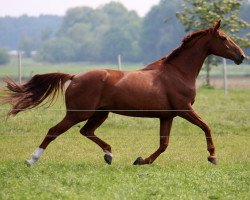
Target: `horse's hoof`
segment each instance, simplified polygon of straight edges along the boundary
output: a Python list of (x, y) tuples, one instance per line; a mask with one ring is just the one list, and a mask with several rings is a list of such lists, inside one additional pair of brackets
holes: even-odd
[(111, 155), (105, 154), (104, 157), (105, 162), (110, 165), (111, 165), (112, 161), (112, 156)]
[(25, 160), (25, 162), (23, 162), (27, 165), (25, 166), (31, 167), (33, 163), (32, 164), (31, 160)]
[(214, 156), (209, 156), (208, 159), (208, 161), (215, 165), (217, 164), (216, 157)]
[(133, 165), (141, 165), (143, 162), (144, 161), (142, 157), (138, 157), (134, 162)]

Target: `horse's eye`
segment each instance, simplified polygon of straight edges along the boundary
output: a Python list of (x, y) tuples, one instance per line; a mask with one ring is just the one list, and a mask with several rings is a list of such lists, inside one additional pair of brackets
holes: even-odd
[(228, 39), (226, 37), (222, 36), (220, 36), (220, 38), (222, 41), (226, 41)]

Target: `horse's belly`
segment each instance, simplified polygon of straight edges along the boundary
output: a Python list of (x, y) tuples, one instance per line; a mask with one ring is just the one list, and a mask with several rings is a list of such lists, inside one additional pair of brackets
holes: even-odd
[(153, 111), (147, 110), (148, 111), (143, 110), (139, 110), (135, 111), (131, 110), (112, 110), (111, 112), (115, 113), (116, 114), (125, 115), (123, 116), (139, 117), (156, 118), (171, 118), (175, 116), (176, 116), (175, 112), (170, 110), (166, 110), (162, 111), (158, 110), (151, 110)]
[(167, 100), (164, 96), (155, 95), (151, 96), (149, 96), (141, 94), (140, 96), (134, 95), (130, 95), (126, 96), (121, 94), (120, 95), (113, 97), (111, 102), (110, 103), (107, 107), (107, 109), (114, 113), (128, 116), (139, 117), (150, 117), (154, 118), (167, 117), (173, 114), (173, 113)]

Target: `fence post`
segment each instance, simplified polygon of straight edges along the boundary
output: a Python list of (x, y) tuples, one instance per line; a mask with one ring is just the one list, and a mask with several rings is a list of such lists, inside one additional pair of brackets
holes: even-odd
[(227, 67), (226, 60), (227, 59), (223, 58), (223, 72), (224, 86), (224, 94), (227, 95), (228, 93), (227, 78)]
[(121, 64), (121, 55), (119, 53), (118, 58), (118, 70), (121, 70), (122, 69)]
[(22, 80), (22, 66), (21, 59), (22, 53), (20, 52), (18, 52), (18, 76), (19, 84), (21, 84)]

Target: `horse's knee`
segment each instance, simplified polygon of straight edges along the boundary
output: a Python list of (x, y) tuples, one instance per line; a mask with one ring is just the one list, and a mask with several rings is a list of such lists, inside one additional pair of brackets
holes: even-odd
[(89, 131), (86, 130), (82, 128), (80, 131), (81, 135), (86, 136), (84, 137), (89, 137), (94, 135), (93, 132)]

